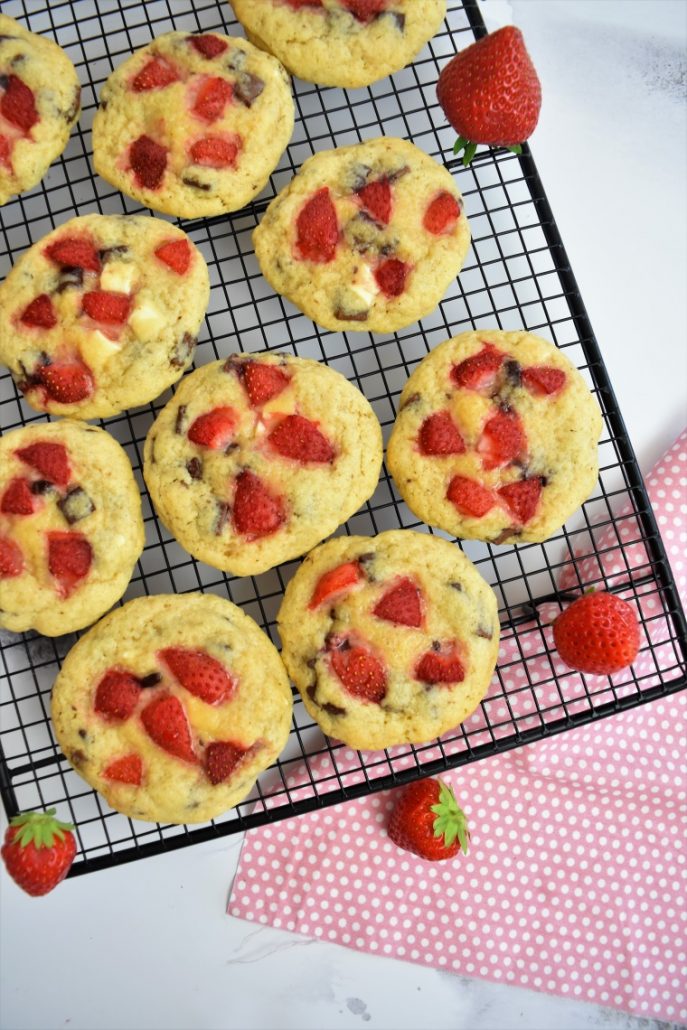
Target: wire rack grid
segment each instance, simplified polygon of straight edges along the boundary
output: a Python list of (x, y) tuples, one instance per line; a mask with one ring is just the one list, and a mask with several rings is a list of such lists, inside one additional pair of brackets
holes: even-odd
[[(467, 170), (450, 154), (454, 135), (437, 106), (435, 88), (438, 71), (448, 57), (486, 32), (474, 0), (452, 2), (443, 28), (408, 68), (367, 88), (347, 91), (294, 81), (297, 121), (292, 141), (264, 192), (254, 203), (227, 217), (179, 222), (205, 255), (211, 274), (211, 299), (197, 352), (196, 366), (236, 351), (281, 350), (321, 360), (344, 374), (365, 393), (388, 435), (399, 395), (414, 366), (439, 342), (468, 328), (529, 329), (551, 339), (579, 368), (603, 409), (605, 427), (600, 444), (600, 475), (596, 491), (564, 529), (544, 544), (507, 547), (468, 542), (460, 544), (498, 594), (502, 631), (501, 657), (490, 691), (475, 715), (439, 741), (371, 753), (355, 752), (321, 735), (296, 695), (291, 741), (278, 761), (260, 777), (248, 799), (220, 819), (195, 828), (134, 822), (115, 812), (72, 770), (56, 746), (49, 719), (49, 693), (58, 668), (77, 635), (50, 639), (31, 633), (0, 636), (0, 788), (7, 813), (52, 806), (75, 823), (79, 849), (72, 876), (297, 814), (495, 754), (671, 693), (686, 686), (687, 648), (684, 617), (635, 458), (590, 325), (528, 147), (520, 158), (506, 152), (484, 151)], [(313, 152), (382, 135), (408, 138), (451, 170), (463, 195), (473, 234), (472, 250), (459, 277), (432, 315), (396, 334), (334, 333), (321, 330), (270, 289), (258, 270), (250, 236), (267, 204)], [(75, 64), (83, 86), (81, 118), (67, 148), (39, 187), (7, 204), (1, 212), (0, 274), (5, 275), (22, 251), (67, 218), (88, 213), (138, 213), (141, 209), (92, 173), (90, 127), (103, 81), (132, 51), (169, 30), (241, 32), (224, 0), (72, 0), (7, 0), (2, 11), (62, 44)], [(544, 612), (564, 598), (557, 584), (576, 551), (593, 549), (602, 561), (595, 582), (635, 598), (643, 623), (642, 667), (610, 678), (566, 675), (554, 655)], [(169, 391), (151, 404), (101, 422), (126, 448), (142, 491), (147, 543), (123, 601), (144, 594), (201, 590), (230, 598), (261, 624), (277, 644), (276, 615), (284, 588), (299, 562), (290, 562), (257, 578), (234, 579), (192, 559), (157, 522), (141, 476), (143, 440), (155, 416), (170, 397)], [(398, 526), (427, 531), (402, 504), (385, 470), (373, 497), (341, 531), (367, 535)], [(0, 406), (3, 431), (44, 419), (26, 406), (7, 373), (0, 376)], [(625, 558), (627, 543), (643, 542), (645, 560), (631, 568)], [(611, 584), (601, 567), (616, 573)]]

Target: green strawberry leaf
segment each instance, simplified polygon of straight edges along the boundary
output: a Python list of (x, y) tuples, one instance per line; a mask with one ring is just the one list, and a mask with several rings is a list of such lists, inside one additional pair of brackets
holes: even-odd
[(56, 810), (52, 808), (44, 812), (31, 812), (21, 813), (9, 820), (11, 826), (18, 829), (15, 839), (23, 848), (32, 842), (36, 849), (52, 847), (56, 837), (60, 840), (64, 840), (64, 832), (74, 830), (73, 824), (63, 822), (54, 818)]
[(509, 146), (505, 149), (517, 155), (522, 155), (522, 148), (520, 144), (515, 144), (517, 145)]
[(437, 817), (433, 823), (434, 835), (438, 838), (443, 836), (445, 847), (450, 847), (458, 838), (462, 852), (467, 853), (469, 837), (466, 816), (460, 808), (452, 790), (447, 784), (439, 779), (439, 800), (437, 804), (430, 806), (431, 811), (435, 813)]

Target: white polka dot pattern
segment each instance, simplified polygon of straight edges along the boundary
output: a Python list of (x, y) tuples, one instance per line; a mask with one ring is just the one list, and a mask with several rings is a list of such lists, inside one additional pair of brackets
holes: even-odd
[[(384, 832), (393, 794), (386, 792), (247, 832), (230, 902), (229, 913), (373, 953), (615, 1007), (643, 1016), (675, 1022), (687, 1020), (687, 934), (685, 734), (687, 730), (687, 696), (684, 692), (446, 774), (468, 816), (472, 831), (470, 854), (448, 863), (427, 863), (395, 847)], [(687, 431), (650, 476), (648, 486), (683, 601), (687, 598), (686, 537)], [(665, 643), (665, 620), (639, 600), (650, 623), (651, 642), (634, 665), (639, 678), (675, 662), (675, 649)], [(596, 558), (580, 560), (575, 585), (600, 578), (601, 571)], [(628, 568), (639, 569), (647, 560), (642, 545), (625, 545)], [(541, 646), (541, 629), (517, 634), (522, 653)], [(576, 676), (563, 677), (560, 690), (574, 706)], [(293, 798), (308, 790), (306, 773), (290, 778)], [(336, 768), (360, 768), (355, 753), (343, 750)], [(513, 638), (505, 640), (500, 662), (518, 659)], [(330, 757), (324, 754), (314, 775), (319, 779), (332, 774)], [(542, 656), (542, 680), (550, 678), (549, 657)], [(610, 586), (621, 569), (602, 569)], [(621, 537), (631, 533), (630, 520), (621, 524)], [(411, 759), (400, 755), (394, 768), (410, 764)]]

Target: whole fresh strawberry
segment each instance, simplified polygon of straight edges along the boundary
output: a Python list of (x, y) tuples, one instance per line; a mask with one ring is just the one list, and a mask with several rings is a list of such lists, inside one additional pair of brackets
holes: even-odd
[(452, 789), (443, 781), (436, 779), (426, 779), (411, 783), (396, 792), (396, 800), (388, 826), (388, 835), (397, 846), (431, 862), (453, 858), (461, 850), (467, 854), (469, 837), (466, 817), (458, 805)]
[(541, 86), (535, 69), (527, 52), (520, 30), (513, 26), (507, 26), (486, 36), (460, 52), (442, 69), (437, 85), (437, 98), (449, 122), (460, 135), (454, 147), (454, 154), (464, 150), (463, 164), (467, 166), (472, 161), (478, 143), (506, 147), (520, 154), (520, 144), (529, 138), (537, 124), (541, 106)]
[(617, 672), (631, 665), (639, 651), (640, 635), (637, 618), (633, 607), (627, 602), (609, 593), (601, 591), (586, 594), (576, 600), (556, 618), (553, 624), (554, 641), (561, 659), (569, 666), (578, 671), (591, 674), (606, 675)]
[(11, 819), (0, 852), (10, 876), (28, 895), (39, 896), (49, 893), (65, 878), (74, 859), (76, 848), (72, 825), (55, 819), (55, 809), (50, 809), (45, 812), (29, 812), (20, 814)]

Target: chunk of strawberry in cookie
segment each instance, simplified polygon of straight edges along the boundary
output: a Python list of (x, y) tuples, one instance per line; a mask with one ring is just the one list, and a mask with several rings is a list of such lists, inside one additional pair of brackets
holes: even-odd
[(126, 669), (118, 668), (110, 668), (100, 679), (96, 688), (94, 700), (94, 711), (108, 722), (122, 722), (130, 718), (137, 706), (141, 693), (141, 687), (139, 679)]
[(240, 137), (229, 138), (217, 136), (206, 136), (194, 142), (190, 147), (189, 154), (192, 163), (204, 167), (208, 167), (216, 169), (235, 167), (237, 158), (240, 148)]
[(389, 0), (342, 0), (342, 5), (353, 15), (355, 19), (364, 24), (368, 24), (386, 10)]
[(477, 450), (481, 456), (484, 468), (488, 470), (503, 467), (519, 459), (524, 459), (527, 451), (527, 442), (520, 418), (514, 410), (499, 411), (486, 422), (477, 445)]
[(410, 265), (398, 259), (390, 258), (381, 262), (374, 271), (374, 277), (381, 291), (388, 297), (393, 298), (399, 296), (405, 291), (406, 281), (411, 270)]
[(541, 477), (532, 477), (506, 485), (498, 490), (498, 494), (507, 507), (511, 515), (516, 519), (519, 524), (524, 524), (530, 520), (536, 512), (539, 502), (543, 485)]
[(116, 782), (137, 786), (141, 785), (143, 778), (143, 762), (139, 754), (131, 753), (113, 761), (104, 769), (102, 774), (104, 778)]
[(187, 273), (190, 266), (192, 257), (192, 251), (188, 240), (174, 240), (164, 243), (157, 247), (154, 253), (157, 258), (168, 267), (177, 274), (181, 276)]
[(492, 491), (484, 487), (476, 480), (466, 477), (457, 475), (452, 478), (447, 491), (447, 498), (456, 508), (461, 515), (477, 518), (482, 518), (497, 505), (497, 501)]
[(0, 100), (0, 112), (6, 120), (21, 130), (24, 134), (28, 134), (33, 126), (40, 120), (36, 106), (33, 92), (17, 75), (12, 74), (1, 77), (4, 91)]
[(320, 430), (315, 422), (297, 414), (291, 414), (280, 420), (274, 429), (269, 433), (268, 440), (271, 448), (282, 456), (304, 463), (331, 463), (336, 455), (335, 449), (327, 438)]
[(73, 404), (90, 397), (94, 389), (94, 381), (89, 368), (79, 359), (72, 361), (39, 365), (34, 372), (34, 378), (45, 390), (48, 397), (55, 402), (63, 404)]
[(323, 187), (310, 197), (299, 213), (296, 222), (296, 253), (299, 258), (317, 263), (327, 263), (334, 258), (339, 237), (339, 229), (336, 211), (328, 187)]
[(22, 553), (18, 545), (12, 540), (7, 537), (0, 536), (0, 579), (6, 579), (13, 578), (21, 574), (24, 568), (24, 563)]
[(14, 453), (23, 462), (38, 471), (43, 479), (62, 487), (69, 483), (71, 475), (68, 453), (63, 444), (47, 441), (38, 441), (34, 443), (19, 449)]
[(466, 448), (465, 443), (449, 411), (445, 410), (430, 415), (421, 425), (418, 441), (421, 453), (428, 456), (441, 456), (465, 453)]
[(521, 381), (523, 386), (536, 396), (551, 396), (559, 393), (563, 388), (566, 382), (566, 375), (564, 371), (550, 366), (530, 366), (521, 370)]
[(214, 34), (192, 35), (188, 40), (192, 47), (200, 54), (208, 59), (213, 59), (226, 51), (228, 47), (228, 43), (224, 40)]
[(0, 167), (4, 167), (12, 172), (12, 166), (11, 157), (12, 147), (8, 138), (4, 135), (0, 134)]
[(167, 167), (167, 149), (144, 133), (132, 143), (129, 150), (129, 163), (138, 187), (154, 190), (160, 187)]
[(88, 574), (91, 568), (93, 559), (93, 551), (90, 543), (83, 535), (77, 532), (49, 532), (47, 536), (48, 540), (48, 566), (50, 573), (56, 581), (58, 591), (62, 597), (66, 598), (74, 591)]
[(270, 535), (278, 530), (286, 520), (286, 512), (283, 498), (273, 493), (255, 473), (245, 470), (237, 476), (232, 515), (233, 526), (236, 532), (250, 539), (255, 539)]
[(240, 744), (230, 741), (215, 741), (206, 747), (204, 763), (205, 773), (212, 784), (216, 785), (227, 780), (251, 749), (245, 748)]
[(322, 0), (280, 0), (296, 12), (304, 8), (323, 9), (323, 4)]
[(386, 695), (387, 679), (385, 667), (368, 646), (345, 636), (335, 636), (328, 640), (329, 659), (332, 670), (347, 691), (362, 701), (380, 703)]
[(0, 500), (0, 511), (5, 514), (19, 515), (24, 516), (33, 514), (37, 509), (39, 502), (38, 498), (32, 494), (28, 480), (22, 477), (15, 477), (8, 484)]
[(243, 384), (247, 392), (252, 406), (257, 407), (262, 406), (279, 394), (290, 384), (291, 378), (288, 372), (278, 366), (257, 362), (250, 361), (240, 366)]
[(226, 106), (231, 103), (233, 95), (233, 87), (226, 79), (218, 77), (207, 77), (201, 84), (196, 93), (191, 110), (194, 116), (206, 122), (211, 123), (219, 119), (224, 113)]
[(182, 647), (172, 647), (158, 652), (158, 656), (185, 689), (209, 705), (223, 704), (232, 698), (236, 690), (237, 683), (222, 663), (203, 651)]
[(423, 219), (423, 227), (433, 235), (447, 235), (453, 232), (460, 216), (460, 206), (456, 198), (448, 192), (441, 192), (431, 201), (426, 210)]
[(182, 704), (177, 698), (169, 694), (162, 694), (154, 698), (141, 712), (141, 720), (146, 733), (156, 745), (171, 755), (191, 764), (198, 764), (198, 759), (194, 750), (192, 737), (186, 713)]
[(26, 326), (47, 329), (53, 328), (57, 323), (57, 315), (51, 300), (47, 294), (41, 294), (33, 299), (23, 311), (19, 318), (20, 322)]
[(308, 606), (308, 610), (315, 610), (326, 601), (328, 602), (339, 598), (361, 582), (364, 578), (362, 571), (357, 562), (347, 562), (330, 570), (322, 575), (318, 581)]
[(220, 450), (226, 447), (232, 440), (237, 422), (237, 412), (231, 407), (220, 406), (197, 417), (191, 425), (188, 431), (188, 438), (195, 444), (214, 450)]
[(362, 204), (364, 210), (382, 225), (388, 225), (391, 216), (392, 200), (391, 185), (387, 179), (380, 179), (364, 186), (357, 191), (357, 195)]
[(92, 241), (86, 237), (74, 237), (66, 236), (57, 239), (45, 249), (44, 254), (52, 261), (61, 267), (80, 268), (86, 271), (100, 272), (101, 264), (98, 253)]
[(422, 595), (416, 583), (410, 577), (405, 577), (384, 593), (373, 609), (373, 614), (378, 618), (395, 624), (417, 628), (422, 625), (423, 617), (423, 602)]
[(465, 669), (455, 645), (451, 644), (439, 645), (439, 649), (427, 652), (420, 658), (415, 667), (414, 674), (416, 679), (430, 685), (455, 683), (462, 682), (465, 676)]
[(165, 58), (155, 57), (150, 59), (134, 78), (131, 83), (131, 87), (134, 92), (144, 92), (163, 88), (179, 80), (179, 75), (176, 70)]
[(451, 370), (451, 378), (455, 385), (467, 389), (483, 392), (490, 391), (495, 384), (505, 358), (505, 354), (497, 349), (493, 344), (487, 343), (480, 352), (462, 361)]
[(125, 293), (96, 290), (84, 294), (82, 298), (82, 311), (93, 320), (108, 325), (121, 325), (128, 320), (132, 305), (132, 298)]

